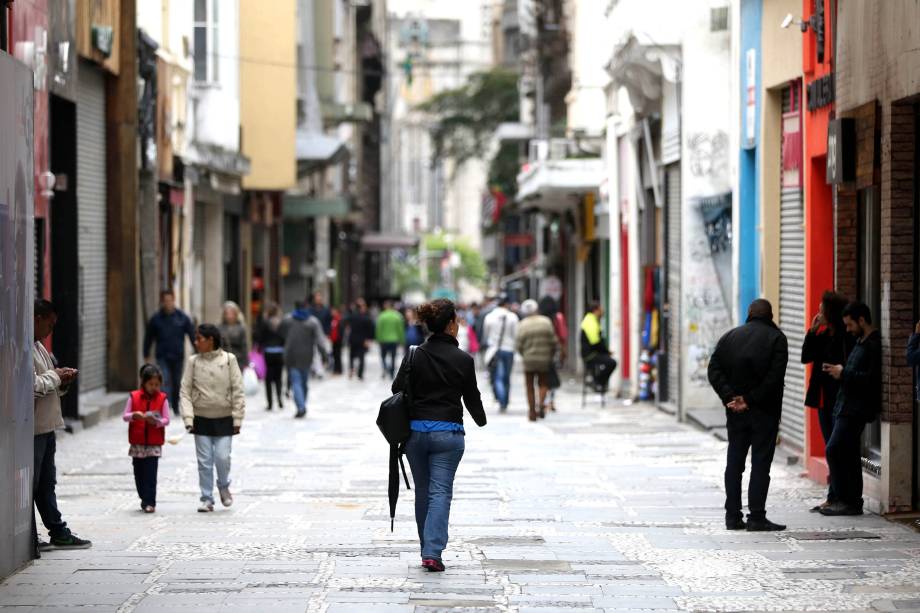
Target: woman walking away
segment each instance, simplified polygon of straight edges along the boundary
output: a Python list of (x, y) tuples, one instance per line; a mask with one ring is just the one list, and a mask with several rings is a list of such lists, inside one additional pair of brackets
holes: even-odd
[(139, 371), (140, 388), (131, 393), (126, 403), (123, 418), (128, 423), (129, 455), (132, 459), (136, 487), (140, 500), (140, 508), (146, 513), (155, 513), (156, 498), (158, 462), (162, 454), (162, 448), (165, 441), (165, 429), (169, 422), (169, 406), (167, 395), (161, 391), (163, 376), (158, 367), (147, 363)]
[(234, 301), (228, 301), (223, 304), (222, 321), (219, 327), (222, 340), (222, 348), (231, 353), (236, 357), (240, 370), (244, 370), (248, 365), (248, 330), (246, 326), (245, 319), (239, 306)]
[(245, 401), (241, 373), (236, 356), (221, 349), (221, 336), (217, 326), (202, 323), (198, 328), (195, 340), (196, 354), (190, 358), (190, 362), (184, 373), (180, 394), (181, 412), (186, 430), (195, 435), (200, 491), (201, 491), (199, 512), (210, 512), (214, 510), (213, 488), (215, 467), (217, 472), (217, 484), (222, 504), (228, 508), (233, 501), (230, 489), (231, 443), (233, 435), (239, 434), (245, 411)]
[(442, 553), (448, 541), (448, 522), (455, 474), (464, 451), (463, 403), (480, 428), (487, 423), (476, 380), (473, 357), (458, 349), (458, 318), (454, 304), (444, 298), (418, 307), (418, 316), (432, 335), (414, 352), (410, 375), (405, 374), (409, 353), (405, 356), (392, 386), (393, 393), (411, 390), (410, 425), (412, 432), (406, 444), (406, 451), (415, 484), (415, 510), (423, 567), (433, 572), (444, 572)]
[(555, 396), (556, 391), (561, 385), (559, 371), (563, 366), (566, 360), (568, 339), (568, 329), (564, 314), (559, 309), (556, 301), (553, 297), (546, 295), (539, 301), (539, 312), (552, 320), (559, 347), (548, 375), (548, 382), (547, 408), (551, 411), (556, 411)]
[[(822, 437), (827, 445), (834, 428), (834, 408), (841, 383), (822, 369), (823, 364), (845, 365), (856, 339), (847, 333), (841, 316), (848, 302), (844, 296), (829, 290), (823, 294), (818, 313), (814, 317), (803, 344), (801, 358), (802, 364), (812, 364), (812, 368), (804, 404), (817, 410)], [(811, 512), (818, 512), (839, 500), (829, 484), (826, 501), (812, 508)]]
[(271, 411), (273, 407), (273, 396), (272, 391), (274, 386), (277, 397), (279, 409), (283, 410), (282, 381), (285, 363), (284, 358), (284, 349), (285, 339), (282, 333), (281, 326), (283, 319), (283, 314), (279, 306), (273, 303), (268, 303), (259, 324), (257, 331), (257, 342), (265, 358), (266, 370), (265, 383), (267, 403), (266, 410)]
[[(548, 375), (553, 366), (553, 360), (559, 346), (552, 320), (538, 313), (538, 303), (534, 300), (528, 299), (521, 305), (521, 312), (524, 317), (518, 328), (515, 344), (515, 349), (522, 357), (524, 364), (525, 385), (529, 409), (528, 417), (530, 421), (545, 417), (545, 401), (548, 389)], [(534, 384), (539, 388), (539, 405), (535, 402)]]

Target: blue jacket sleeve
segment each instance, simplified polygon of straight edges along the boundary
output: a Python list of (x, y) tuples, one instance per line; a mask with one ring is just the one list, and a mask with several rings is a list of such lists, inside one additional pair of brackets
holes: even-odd
[(907, 347), (906, 355), (906, 359), (909, 366), (914, 367), (920, 366), (920, 334), (915, 333), (910, 336)]

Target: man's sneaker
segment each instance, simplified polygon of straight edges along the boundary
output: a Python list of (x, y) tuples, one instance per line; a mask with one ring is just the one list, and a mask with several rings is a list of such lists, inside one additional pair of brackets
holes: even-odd
[(219, 492), (222, 504), (226, 507), (230, 507), (233, 503), (233, 498), (229, 488), (219, 488)]
[(206, 501), (202, 501), (197, 509), (199, 513), (204, 513), (213, 512), (214, 506), (212, 502)]
[(836, 502), (818, 511), (823, 515), (828, 516), (855, 516), (864, 514), (861, 506), (852, 506), (842, 502)]
[(430, 572), (444, 572), (445, 568), (444, 564), (439, 560), (431, 558), (427, 558), (422, 560), (422, 566), (426, 568)]
[(143, 508), (144, 512), (148, 514), (155, 513), (155, 507), (151, 505), (148, 505)]
[(757, 519), (748, 518), (746, 528), (747, 531), (755, 532), (764, 531), (764, 532), (771, 531), (782, 531), (786, 529), (786, 525), (777, 524), (765, 518)]
[(39, 541), (37, 544), (37, 550), (40, 552), (45, 552), (50, 551), (54, 549), (53, 545), (49, 542), (43, 541)]
[(82, 539), (73, 534), (62, 537), (51, 537), (50, 544), (53, 549), (86, 549), (91, 548), (92, 544), (89, 540)]

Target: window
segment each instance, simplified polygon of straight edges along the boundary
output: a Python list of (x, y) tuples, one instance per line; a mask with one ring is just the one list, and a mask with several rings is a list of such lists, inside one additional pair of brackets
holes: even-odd
[[(881, 283), (880, 260), (881, 234), (880, 203), (878, 187), (875, 186), (858, 191), (858, 285), (859, 299), (869, 306), (874, 324), (878, 326), (881, 319)], [(881, 432), (879, 419), (867, 425), (863, 435), (863, 456), (870, 467), (881, 458)]]
[(710, 9), (710, 28), (711, 32), (718, 32), (727, 31), (729, 28), (729, 6), (723, 6), (721, 7), (714, 7)]
[(219, 50), (218, 23), (218, 10), (219, 0), (195, 0), (194, 13), (194, 77), (197, 82), (218, 82), (218, 54)]

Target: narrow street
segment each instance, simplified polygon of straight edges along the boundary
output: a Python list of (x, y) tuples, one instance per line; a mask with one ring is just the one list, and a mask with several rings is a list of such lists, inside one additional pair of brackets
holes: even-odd
[(180, 611), (200, 607), (216, 611), (355, 611), (366, 612), (460, 610), (528, 611), (667, 610), (734, 611), (847, 610), (893, 611), (920, 610), (920, 535), (878, 517), (828, 518), (808, 513), (821, 491), (778, 456), (768, 506), (772, 519), (790, 524), (787, 533), (725, 532), (721, 504), (724, 443), (647, 405), (599, 407), (595, 396), (583, 410), (576, 386), (560, 396), (559, 411), (535, 426), (527, 423), (519, 373), (507, 416), (489, 409), (489, 426), (478, 430), (468, 418), (467, 449), (456, 482), (446, 574), (431, 574), (419, 568), (411, 492), (402, 491), (394, 534), (388, 530), (386, 494), (386, 448), (374, 424), (377, 406), (387, 392), (374, 356), (366, 384), (341, 378), (312, 383), (308, 419), (294, 421), (291, 411), (266, 413), (261, 395), (251, 397), (242, 435), (234, 441), (233, 507), (199, 515), (194, 443), (188, 438), (166, 449), (160, 471), (157, 514), (140, 513), (132, 480), (125, 425), (116, 419), (73, 436), (61, 435), (58, 454), (60, 507), (75, 532), (95, 542), (89, 551), (52, 552), (0, 585), (0, 609), (15, 611)]

